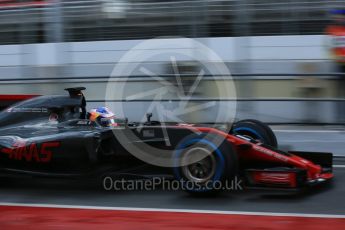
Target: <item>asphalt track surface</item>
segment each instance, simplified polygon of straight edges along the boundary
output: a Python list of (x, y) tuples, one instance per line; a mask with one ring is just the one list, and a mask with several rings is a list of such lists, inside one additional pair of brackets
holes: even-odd
[(345, 168), (335, 168), (335, 180), (330, 184), (298, 195), (276, 194), (266, 191), (246, 191), (228, 192), (212, 197), (194, 197), (182, 191), (163, 191), (158, 189), (154, 191), (105, 191), (91, 183), (60, 180), (44, 180), (30, 179), (3, 182), (0, 189), (0, 221), (1, 229), (36, 229), (72, 229), (83, 230), (100, 228), (105, 229), (149, 229), (153, 230), (166, 229), (263, 229), (271, 230), (276, 229), (287, 230), (298, 229), (311, 230), (332, 229), (341, 230), (345, 225), (345, 186), (343, 182), (345, 177)]
[(105, 191), (101, 186), (97, 186), (94, 182), (90, 183), (86, 181), (81, 182), (61, 180), (35, 179), (30, 179), (10, 181), (3, 181), (0, 190), (0, 203), (25, 203), (88, 206), (123, 207), (146, 208), (181, 209), (233, 211), (257, 212), (299, 213), (314, 214), (345, 215), (345, 168), (335, 168), (335, 178), (331, 183), (324, 186), (314, 188), (301, 194), (289, 194), (266, 191), (245, 190), (225, 192), (217, 196), (203, 197), (195, 197), (182, 191), (170, 191), (158, 189), (151, 191), (113, 191)]
[[(1, 229), (21, 229), (30, 225), (36, 225), (35, 229), (65, 229), (66, 225), (78, 229), (93, 229), (100, 226), (104, 229), (114, 229), (114, 225), (121, 226), (125, 229), (163, 229), (204, 229), (208, 228), (223, 229), (306, 229), (342, 229), (345, 225), (345, 158), (336, 157), (334, 171), (335, 177), (332, 182), (323, 186), (313, 188), (299, 194), (279, 193), (268, 191), (246, 190), (224, 192), (216, 196), (196, 197), (181, 191), (173, 191), (158, 189), (151, 191), (138, 190), (134, 191), (106, 191), (98, 184), (93, 181), (81, 181), (52, 179), (10, 179), (0, 180), (0, 219)], [(335, 151), (337, 156), (345, 156), (345, 151), (343, 147), (345, 140), (345, 132), (341, 129), (305, 129), (297, 127), (274, 127), (282, 147), (286, 149), (297, 149), (313, 151)], [(337, 222), (333, 219), (319, 218), (318, 215), (332, 216), (337, 215)], [(91, 210), (94, 209), (110, 209), (111, 211)], [(309, 215), (313, 215), (313, 221), (309, 220)], [(181, 213), (186, 209), (189, 214)], [(27, 205), (30, 207), (20, 207), (20, 205)], [(211, 214), (214, 210), (218, 215)], [(157, 214), (157, 210), (164, 211)], [(70, 208), (62, 210), (65, 206)], [(49, 208), (44, 206), (48, 204)]]

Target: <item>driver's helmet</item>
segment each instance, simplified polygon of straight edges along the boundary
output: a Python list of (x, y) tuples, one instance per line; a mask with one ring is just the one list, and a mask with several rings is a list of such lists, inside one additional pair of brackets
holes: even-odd
[(115, 115), (109, 108), (105, 107), (98, 107), (100, 108), (92, 109), (90, 110), (89, 115), (89, 119), (92, 121), (96, 122), (101, 125), (107, 127), (113, 126), (117, 126), (117, 124), (115, 121)]

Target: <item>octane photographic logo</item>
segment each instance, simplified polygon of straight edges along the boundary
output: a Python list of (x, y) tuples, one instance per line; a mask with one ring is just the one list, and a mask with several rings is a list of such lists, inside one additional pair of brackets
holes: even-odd
[[(129, 117), (129, 121), (133, 121), (132, 116), (136, 116), (136, 122), (143, 123), (147, 120), (147, 114), (152, 113), (155, 124), (160, 124), (155, 129), (139, 125), (136, 129), (138, 135), (142, 137), (153, 140), (157, 140), (163, 137), (163, 147), (154, 147), (149, 141), (143, 142), (131, 129), (125, 129), (121, 131), (114, 129), (114, 134), (119, 141), (126, 150), (141, 160), (150, 164), (165, 167), (183, 166), (183, 161), (178, 159), (172, 159), (171, 151), (173, 138), (168, 131), (172, 123), (178, 123), (180, 127), (187, 127), (199, 134), (190, 124), (194, 123), (231, 124), (223, 128), (228, 132), (236, 112), (236, 93), (235, 86), (228, 67), (214, 51), (195, 39), (183, 38), (159, 38), (141, 41), (125, 53), (117, 63), (113, 70), (106, 87), (105, 98), (106, 106), (112, 109), (119, 118)], [(210, 134), (202, 136), (217, 145), (221, 144), (223, 140)], [(204, 156), (193, 158), (194, 163), (201, 160)], [(162, 75), (162, 69), (166, 71)]]

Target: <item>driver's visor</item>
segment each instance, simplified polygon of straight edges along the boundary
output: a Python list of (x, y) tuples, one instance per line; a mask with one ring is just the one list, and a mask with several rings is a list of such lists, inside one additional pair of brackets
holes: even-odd
[(114, 127), (118, 126), (118, 125), (115, 120), (115, 119), (114, 115), (113, 117), (105, 118), (101, 118), (100, 121), (102, 126)]

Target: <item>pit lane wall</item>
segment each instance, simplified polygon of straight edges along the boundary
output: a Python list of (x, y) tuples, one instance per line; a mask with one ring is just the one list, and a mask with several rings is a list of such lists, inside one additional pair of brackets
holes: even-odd
[[(337, 84), (337, 79), (329, 73), (334, 72), (334, 66), (328, 55), (326, 37), (321, 35), (314, 36), (280, 36), (205, 38), (196, 39), (217, 53), (230, 70), (236, 86), (238, 103), (237, 110), (237, 118), (256, 118), (268, 122), (289, 123), (310, 122), (333, 123), (338, 122), (337, 112), (338, 100), (335, 89)], [(86, 95), (89, 102), (89, 107), (97, 106), (104, 103), (104, 92), (110, 76), (113, 81), (126, 83), (126, 88), (129, 94), (140, 92), (159, 87), (160, 83), (149, 78), (138, 69), (126, 80), (112, 71), (115, 65), (126, 52), (143, 40), (124, 40), (122, 41), (112, 41), (56, 43), (14, 45), (0, 46), (0, 91), (2, 95), (13, 94), (60, 94), (63, 88), (82, 85), (88, 88)], [(111, 102), (115, 112), (120, 102), (124, 107), (126, 113), (131, 120), (141, 120), (150, 104), (153, 98), (147, 97), (143, 100), (136, 100), (124, 102), (124, 95), (119, 95)], [(160, 55), (140, 65), (167, 79), (171, 76), (171, 63), (169, 55)], [(195, 53), (195, 47), (188, 40), (181, 38), (176, 38), (179, 44), (175, 47), (161, 46), (160, 51), (170, 52), (176, 49), (185, 49), (192, 57)], [(213, 93), (214, 89), (206, 74), (203, 83), (206, 87), (203, 91), (208, 93), (192, 100), (200, 99), (211, 100), (215, 98)], [(192, 58), (176, 57), (180, 69), (193, 67)], [(201, 118), (201, 122), (212, 122), (214, 118), (214, 110), (204, 110)], [(217, 102), (216, 106), (222, 109), (233, 109), (228, 102), (235, 99), (231, 97)], [(171, 106), (177, 103), (177, 95), (172, 94), (163, 99), (162, 103)], [(225, 83), (230, 85), (231, 79), (225, 75)], [(157, 43), (164, 44), (165, 39), (157, 39)], [(153, 52), (156, 50), (148, 50), (144, 52)], [(137, 65), (134, 59), (131, 64)], [(206, 62), (216, 61), (211, 59)]]

